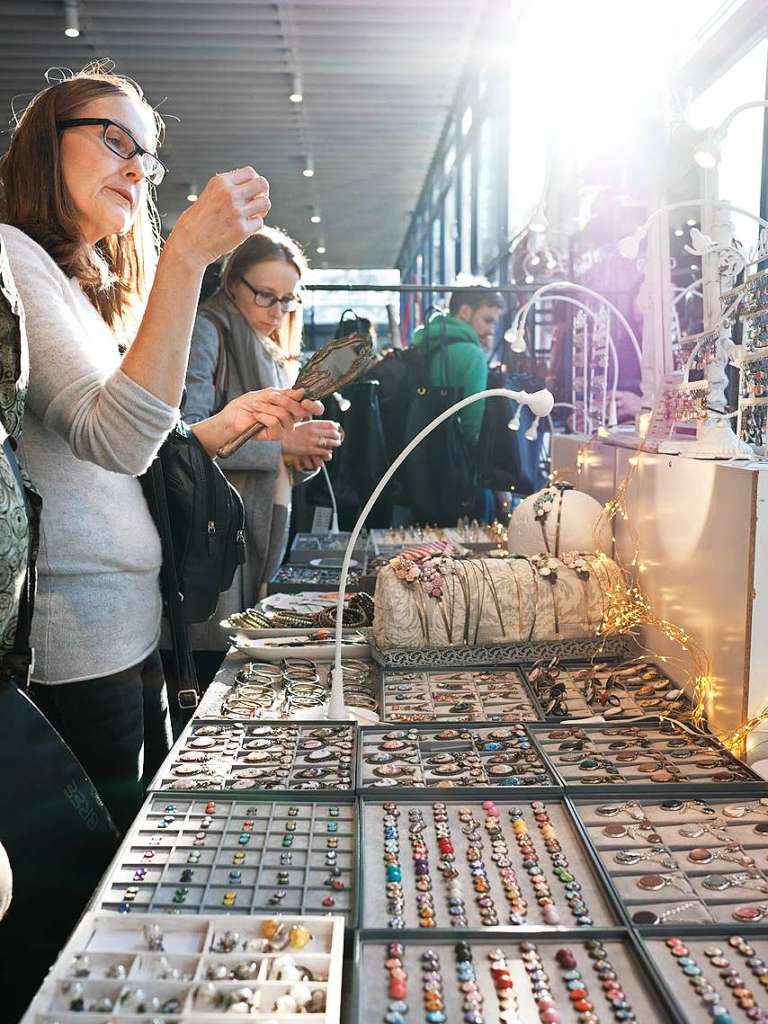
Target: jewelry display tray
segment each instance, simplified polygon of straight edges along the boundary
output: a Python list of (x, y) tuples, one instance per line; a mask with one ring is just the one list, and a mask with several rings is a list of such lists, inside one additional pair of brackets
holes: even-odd
[[(196, 990), (206, 982), (205, 971), (210, 963), (235, 963), (246, 959), (273, 960), (281, 953), (213, 952), (214, 940), (224, 932), (236, 929), (245, 938), (258, 937), (261, 923), (268, 916), (233, 919), (226, 916), (174, 917), (147, 914), (119, 915), (88, 912), (81, 919), (19, 1024), (111, 1024), (116, 1021), (144, 1024), (150, 1020), (172, 1024), (223, 1024), (234, 1019), (231, 1013), (195, 1008)], [(288, 928), (293, 924), (309, 927), (313, 939), (300, 951), (286, 950), (296, 963), (328, 979), (308, 983), (327, 992), (325, 1013), (283, 1014), (267, 1010), (248, 1016), (248, 1020), (336, 1024), (340, 1016), (344, 934), (343, 918), (328, 915), (321, 917), (285, 917), (280, 919)], [(141, 989), (149, 996), (156, 995), (163, 999), (181, 999), (183, 1010), (164, 1014), (156, 1010), (134, 1014), (114, 1010), (105, 1012), (69, 1011), (65, 986), (75, 980), (82, 984), (85, 999), (119, 999), (121, 992)], [(290, 991), (291, 983), (276, 981), (216, 981), (217, 989), (234, 991), (244, 986), (257, 987), (271, 1000)], [(152, 978), (152, 967), (162, 958), (192, 977), (192, 981), (163, 981)], [(89, 957), (94, 977), (75, 979), (69, 974), (73, 958), (84, 953)], [(163, 933), (165, 948), (162, 952), (149, 951), (143, 927), (158, 925)], [(105, 978), (105, 972), (119, 963), (127, 968), (125, 980)]]
[[(524, 726), (514, 723), (441, 722), (437, 723), (401, 723), (358, 728), (357, 760), (358, 793), (373, 793), (387, 797), (416, 792), (431, 795), (437, 800), (453, 792), (462, 797), (474, 796), (486, 799), (491, 795), (497, 796), (502, 792), (529, 794), (531, 798), (560, 791), (562, 783), (543, 755), (532, 733), (530, 724)], [(521, 728), (524, 739), (530, 743), (534, 763), (540, 771), (539, 781), (513, 785), (502, 780), (513, 776), (513, 772), (506, 773), (495, 782), (487, 773), (472, 784), (457, 785), (449, 775), (433, 779), (426, 778), (432, 773), (426, 764), (427, 756), (455, 754), (476, 749), (471, 740), (495, 742), (488, 734), (501, 730), (513, 732)], [(386, 742), (385, 735), (394, 733), (413, 734), (418, 738), (418, 768), (427, 784), (396, 783), (374, 773), (375, 764), (365, 760), (379, 751), (379, 743)], [(429, 734), (445, 731), (466, 732), (467, 736), (438, 740)], [(503, 753), (500, 749), (483, 750), (487, 767), (488, 757)], [(523, 772), (525, 766), (521, 765), (519, 775)]]
[[(662, 797), (671, 803), (700, 801), (717, 812), (716, 820), (725, 823), (726, 840), (722, 841), (708, 832), (689, 837), (679, 835), (680, 828), (692, 828), (714, 817), (695, 808), (663, 809), (658, 795), (616, 796), (612, 790), (588, 799), (574, 799), (573, 794), (568, 802), (591, 855), (599, 861), (601, 878), (612, 891), (612, 895), (628, 925), (646, 934), (672, 935), (680, 932), (710, 934), (726, 929), (728, 933), (768, 931), (764, 922), (768, 919), (768, 846), (765, 837), (754, 833), (755, 823), (768, 823), (768, 788), (764, 783), (762, 789), (747, 796), (730, 791), (729, 795), (716, 795), (711, 787), (693, 788), (676, 794), (675, 802), (666, 790)], [(639, 820), (624, 811), (608, 816), (597, 815), (595, 808), (602, 805), (617, 806), (626, 803), (640, 804), (658, 836), (658, 841), (646, 835), (608, 837), (602, 832), (607, 826), (631, 825)], [(646, 851), (653, 846), (662, 846), (676, 864), (676, 868), (670, 870), (658, 862), (645, 859), (634, 865), (615, 863), (617, 851)], [(760, 876), (755, 881), (765, 886), (763, 895), (748, 886), (721, 890), (708, 888), (703, 881), (753, 870)], [(729, 844), (739, 844), (755, 862), (754, 870), (717, 856)], [(641, 876), (672, 876), (681, 887), (661, 886), (646, 892), (635, 884)], [(728, 818), (720, 812), (729, 805), (744, 806), (757, 803), (762, 797), (765, 801), (763, 812), (748, 811), (741, 817)], [(662, 923), (642, 924), (631, 920), (638, 910), (670, 915)], [(686, 854), (692, 850), (712, 852), (712, 862), (690, 862)], [(753, 921), (734, 919), (731, 915), (736, 906), (760, 915)]]
[[(229, 720), (204, 720), (193, 718), (184, 729), (148, 787), (148, 792), (159, 792), (177, 795), (200, 794), (233, 798), (235, 794), (251, 800), (259, 791), (333, 795), (341, 796), (355, 790), (355, 779), (357, 731), (353, 724), (314, 720), (291, 721), (269, 720), (247, 721)], [(349, 754), (350, 760), (345, 776), (348, 780), (339, 784), (315, 787), (311, 778), (297, 780), (296, 771), (314, 765), (296, 763), (295, 741), (291, 741), (291, 752), (284, 741), (286, 759), (293, 751), (294, 759), (283, 771), (284, 777), (263, 778), (253, 777), (251, 786), (232, 788), (238, 777), (234, 772), (242, 772), (251, 766), (241, 760), (247, 752), (242, 743), (259, 738), (254, 733), (267, 728), (285, 731), (285, 740), (294, 735), (307, 739), (313, 730), (332, 730), (350, 744)], [(194, 775), (175, 777), (171, 771), (182, 763), (182, 756), (191, 741), (212, 728), (223, 730), (222, 734), (240, 738), (231, 744), (232, 753), (216, 758), (211, 755), (214, 766), (198, 779)], [(314, 766), (321, 768), (331, 762), (317, 762)], [(182, 784), (188, 781), (194, 784), (189, 786)], [(265, 772), (272, 765), (261, 768)]]
[[(195, 721), (213, 721), (220, 722), (239, 721), (239, 719), (222, 718), (220, 712), (222, 699), (227, 695), (236, 681), (236, 675), (250, 663), (258, 659), (255, 651), (251, 654), (242, 649), (230, 648), (228, 653), (210, 685), (203, 695), (195, 712)], [(356, 656), (357, 648), (350, 648), (349, 659), (363, 660), (369, 664), (372, 683), (376, 694), (377, 704), (376, 713), (380, 713), (382, 705), (381, 670), (369, 657)], [(322, 711), (324, 706), (318, 705), (311, 708), (298, 709), (290, 719), (279, 719), (286, 722), (299, 722), (303, 720), (317, 720), (317, 713)], [(320, 656), (316, 648), (308, 652), (321, 670), (330, 672), (332, 667), (328, 660)], [(264, 709), (264, 720), (274, 721), (273, 709)], [(242, 721), (259, 722), (263, 719), (254, 717)], [(275, 686), (275, 696), (280, 690)]]
[[(529, 723), (527, 727), (543, 754), (547, 765), (569, 796), (599, 796), (613, 799), (613, 793), (654, 796), (661, 792), (670, 795), (686, 792), (696, 785), (706, 786), (707, 795), (733, 796), (735, 792), (760, 793), (765, 787), (765, 781), (741, 761), (727, 751), (714, 737), (689, 728), (669, 718), (649, 717), (641, 720), (596, 724), (575, 722), (571, 723)], [(706, 743), (697, 756), (704, 757), (708, 754), (723, 764), (723, 773), (736, 776), (726, 781), (715, 781), (711, 769), (697, 768), (687, 761), (675, 761), (681, 770), (680, 781), (651, 781), (648, 774), (638, 772), (631, 762), (614, 762), (622, 765), (614, 783), (592, 781), (601, 774), (599, 769), (578, 773), (575, 766), (562, 762), (563, 755), (569, 752), (556, 749), (567, 737), (553, 738), (548, 734), (572, 732), (582, 734), (603, 753), (609, 754), (607, 747), (610, 742), (625, 741), (628, 748), (637, 734), (648, 744), (651, 761), (669, 738), (692, 737)], [(581, 758), (589, 758), (589, 751), (584, 751)]]
[(480, 668), (488, 666), (508, 666), (531, 665), (540, 660), (548, 660), (557, 656), (565, 662), (589, 662), (596, 659), (625, 658), (634, 653), (634, 648), (625, 636), (615, 636), (603, 638), (590, 637), (579, 639), (571, 639), (517, 643), (498, 643), (486, 645), (460, 645), (445, 647), (434, 647), (424, 646), (416, 648), (397, 647), (381, 648), (372, 643), (371, 656), (385, 668), (396, 670), (470, 668)]
[[(318, 568), (307, 565), (288, 565), (281, 566), (267, 584), (267, 594), (281, 593), (288, 594), (305, 591), (312, 592), (316, 591), (321, 592), (338, 591), (340, 580), (340, 570), (333, 568)], [(359, 591), (362, 574), (362, 569), (351, 568), (348, 573), (346, 589), (347, 593)]]
[[(357, 916), (360, 842), (357, 802), (319, 795), (307, 803), (289, 794), (272, 798), (256, 793), (251, 799), (216, 798), (213, 814), (206, 815), (207, 799), (196, 795), (156, 794), (150, 795), (110, 865), (92, 901), (91, 909), (121, 913), (194, 914), (331, 914), (343, 916), (348, 927), (354, 927)], [(338, 890), (329, 885), (331, 868), (336, 867), (344, 889)], [(332, 865), (327, 863), (327, 839), (337, 838)], [(224, 894), (235, 892), (236, 902), (223, 910)], [(285, 892), (285, 897), (277, 903), (268, 902), (277, 889)], [(127, 888), (134, 887), (136, 896), (127, 904), (124, 897)], [(182, 903), (175, 898), (180, 886), (189, 891)], [(228, 874), (234, 867), (243, 877), (234, 883)], [(254, 829), (245, 832), (241, 823), (251, 819)], [(288, 881), (278, 882), (279, 871), (288, 871)], [(181, 878), (185, 869), (193, 871), (192, 879)], [(206, 817), (214, 819), (209, 827), (200, 828)], [(333, 907), (323, 906), (323, 899), (333, 898)], [(296, 821), (296, 830), (290, 833), (285, 826)], [(281, 863), (287, 853), (291, 854), (291, 864)], [(284, 836), (294, 836), (290, 846), (285, 845)], [(328, 831), (328, 822), (336, 822), (336, 829)], [(331, 816), (330, 808), (336, 808), (339, 814)], [(135, 877), (143, 869), (145, 877)]]
[[(313, 559), (325, 556), (344, 556), (351, 534), (348, 532), (332, 533), (299, 533), (294, 537), (288, 556), (289, 564), (300, 565), (306, 565)], [(364, 562), (369, 546), (369, 540), (366, 531), (362, 531), (353, 549), (352, 558), (360, 563)]]
[[(737, 969), (747, 989), (759, 998), (761, 1005), (765, 1004), (766, 988), (751, 972), (744, 959), (728, 943), (729, 937), (739, 935), (747, 941), (760, 959), (768, 961), (768, 929), (744, 931), (739, 926), (726, 929), (695, 931), (687, 927), (669, 930), (669, 934), (681, 939), (706, 979), (712, 983), (722, 998), (722, 1004), (729, 1011), (734, 1022), (750, 1020), (744, 1010), (738, 1007), (731, 991), (720, 976), (718, 969), (711, 966), (704, 950), (713, 946), (720, 949), (733, 967)], [(692, 987), (688, 978), (676, 964), (664, 938), (655, 934), (651, 936), (640, 928), (640, 943), (658, 979), (667, 1001), (674, 1000), (686, 1024), (712, 1024), (712, 1018)]]
[[(419, 670), (408, 672), (382, 670), (381, 691), (382, 719), (387, 722), (403, 724), (424, 720), (420, 718), (406, 717), (409, 703), (396, 697), (396, 687), (408, 685), (408, 694), (417, 686), (419, 692), (409, 697), (416, 714), (426, 714), (429, 721), (524, 722), (541, 720), (545, 717), (530, 685), (526, 682), (520, 669), (495, 667), (488, 669), (465, 669)], [(474, 703), (473, 713), (451, 713), (451, 701), (461, 701), (463, 694), (456, 694), (449, 700), (440, 700), (439, 683), (450, 683), (452, 679), (460, 681)], [(501, 719), (509, 700), (509, 695), (494, 694), (490, 688), (505, 676), (509, 676), (508, 689), (517, 690), (519, 694), (514, 698), (521, 707), (513, 718)], [(483, 692), (487, 686), (490, 692)]]
[[(384, 929), (391, 939), (397, 939), (401, 929), (383, 927), (388, 918), (385, 867), (382, 855), (384, 803), (391, 802), (398, 807), (399, 856), (404, 900), (403, 927), (418, 929), (416, 876), (409, 834), (409, 810), (420, 809), (427, 827), (420, 836), (426, 846), (437, 930), (444, 928), (461, 937), (466, 930), (474, 930), (491, 937), (499, 931), (548, 933), (569, 929), (588, 934), (595, 928), (614, 927), (623, 920), (618, 900), (606, 880), (602, 866), (584, 840), (584, 834), (567, 801), (552, 797), (542, 800), (568, 865), (567, 870), (581, 887), (581, 895), (595, 926), (577, 926), (566, 897), (565, 882), (555, 877), (552, 861), (536, 822), (527, 790), (492, 797), (500, 813), (499, 823), (519, 885), (528, 906), (525, 924), (508, 924), (509, 907), (489, 839), (483, 829), (482, 858), (487, 870), (488, 896), (494, 901), (501, 925), (484, 926), (475, 901), (474, 877), (466, 860), (469, 841), (463, 831), (458, 812), (467, 808), (483, 821), (482, 798), (450, 795), (436, 798), (447, 807), (451, 842), (454, 850), (453, 868), (459, 872), (455, 881), (460, 885), (466, 911), (467, 927), (452, 925), (448, 907), (447, 879), (441, 877), (438, 845), (432, 811), (435, 800), (411, 789), (383, 799), (369, 791), (360, 800), (360, 829), (362, 840), (360, 856), (360, 927)], [(512, 827), (508, 813), (510, 807), (520, 808), (559, 916), (559, 924), (546, 924)], [(429, 932), (423, 927), (420, 934), (425, 937)]]
[[(422, 1019), (422, 954), (427, 948), (438, 954), (443, 982), (442, 991), (448, 1022), (461, 1021), (464, 1016), (453, 948), (458, 941), (468, 942), (471, 948), (480, 994), (483, 999), (481, 1014), (488, 1023), (501, 1020), (497, 995), (488, 966), (488, 953), (499, 948), (507, 955), (508, 962), (519, 961), (518, 947), (521, 942), (533, 942), (536, 946), (550, 980), (559, 1020), (564, 1024), (579, 1024), (580, 1015), (573, 1006), (555, 958), (556, 951), (566, 948), (574, 952), (596, 1016), (606, 1024), (617, 1020), (605, 997), (584, 946), (585, 941), (596, 939), (604, 944), (609, 959), (634, 1011), (636, 1024), (692, 1024), (691, 1020), (681, 1015), (660, 984), (653, 962), (635, 936), (620, 929), (593, 929), (565, 930), (554, 935), (537, 932), (498, 930), (489, 931), (403, 930), (388, 932), (377, 929), (358, 932), (356, 937), (354, 983), (350, 1024), (365, 1024), (384, 1019), (390, 999), (387, 988), (388, 972), (384, 966), (389, 942), (401, 942), (404, 948), (404, 968), (407, 975), (408, 1001), (414, 1019)], [(510, 1015), (502, 1019), (519, 1024), (532, 1024), (540, 1016), (531, 1000), (530, 989), (523, 980), (521, 985), (516, 982), (522, 1003), (520, 1016)]]

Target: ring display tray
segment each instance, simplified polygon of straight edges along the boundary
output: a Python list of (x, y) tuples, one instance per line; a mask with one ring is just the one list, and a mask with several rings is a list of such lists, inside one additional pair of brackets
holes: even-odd
[(690, 719), (692, 706), (684, 691), (673, 681), (650, 659), (640, 657), (626, 661), (605, 662), (604, 658), (592, 663), (557, 666), (552, 672), (546, 663), (525, 671), (526, 680), (544, 710), (547, 720), (558, 721), (603, 716), (606, 720), (617, 721), (661, 714), (673, 716), (677, 719)]
[(662, 992), (642, 950), (620, 932), (603, 931), (589, 937), (571, 932), (554, 937), (537, 933), (529, 935), (501, 931), (494, 934), (471, 932), (454, 935), (407, 931), (399, 933), (363, 932), (358, 937), (352, 1021), (361, 1024), (384, 1020), (403, 988), (390, 980), (391, 964), (401, 961), (407, 1000), (415, 1019), (429, 1019), (424, 992), (434, 993), (437, 982), (439, 1000), (449, 1022), (472, 1019), (527, 1024), (540, 1021), (578, 1024), (587, 1019), (645, 1024), (686, 1024)]
[(381, 648), (373, 644), (371, 649), (372, 657), (384, 667), (394, 670), (472, 668), (491, 666), (532, 665), (540, 660), (558, 657), (565, 661), (589, 662), (598, 658), (624, 658), (629, 656), (632, 649), (626, 637), (616, 636), (605, 638), (590, 637), (578, 639), (500, 643), (484, 645), (467, 645), (444, 647), (434, 647), (424, 646), (416, 648), (397, 647)]
[(554, 799), (531, 802), (523, 792), (515, 802), (511, 793), (489, 800), (462, 798), (432, 800), (411, 792), (383, 801), (368, 793), (361, 802), (361, 872), (366, 884), (361, 888), (361, 928), (411, 928), (540, 929), (611, 926), (619, 920), (608, 888), (600, 881), (600, 870), (564, 802)]
[(361, 791), (375, 789), (399, 792), (412, 788), (442, 792), (448, 789), (476, 790), (488, 796), (488, 787), (552, 787), (560, 784), (548, 767), (528, 729), (520, 724), (479, 726), (475, 723), (452, 723), (441, 726), (419, 724), (402, 727), (365, 727), (360, 729), (358, 745), (358, 777)]
[(353, 925), (356, 912), (357, 860), (357, 822), (356, 803), (348, 801), (306, 803), (287, 798), (273, 801), (151, 796), (128, 834), (93, 901), (93, 908), (121, 913), (210, 914), (251, 915), (256, 913), (341, 914)]
[(250, 790), (347, 792), (355, 786), (355, 726), (323, 722), (261, 722), (254, 724), (239, 722), (209, 722), (193, 719), (150, 784), (150, 791), (221, 793), (226, 792), (248, 794)]
[(768, 920), (768, 787), (762, 787), (765, 795), (746, 798), (735, 794), (727, 797), (711, 796), (707, 788), (690, 788), (686, 793), (660, 799), (643, 797), (578, 800), (573, 805), (591, 846), (602, 863), (613, 890), (633, 925), (684, 928), (695, 926), (727, 925), (736, 930)]
[[(739, 1021), (764, 1021), (768, 1015), (768, 932), (743, 934), (739, 929), (706, 933), (693, 932), (686, 928), (667, 938), (645, 937), (642, 943), (666, 991), (667, 999), (675, 1001), (686, 1024), (735, 1024)], [(722, 1015), (715, 1017), (715, 1007)]]
[[(234, 920), (225, 916), (172, 917), (147, 914), (127, 915), (88, 913), (82, 918), (20, 1024), (100, 1024), (121, 1021), (143, 1024), (149, 1021), (167, 1024), (221, 1024), (245, 1013), (252, 1020), (281, 1024), (298, 1021), (337, 1024), (340, 1017), (344, 922), (342, 917), (250, 917)], [(315, 1013), (288, 1012), (298, 997), (306, 1007), (316, 1007)], [(264, 937), (265, 932), (273, 936), (272, 942)]]
[[(280, 567), (267, 585), (267, 594), (284, 593), (294, 593), (304, 591), (338, 591), (341, 576), (339, 568), (315, 567), (308, 565), (292, 565), (288, 564)], [(360, 569), (350, 568), (347, 579), (346, 592), (353, 592), (359, 590), (362, 573)]]
[(631, 786), (670, 789), (700, 784), (721, 787), (727, 792), (729, 787), (751, 788), (764, 786), (764, 782), (742, 762), (735, 758), (715, 739), (670, 719), (651, 718), (641, 722), (598, 725), (586, 724), (534, 724), (529, 727), (544, 753), (571, 795), (589, 788)]
[[(308, 564), (314, 559), (325, 557), (341, 557), (345, 554), (351, 535), (348, 531), (335, 533), (325, 532), (323, 533), (297, 533), (293, 540), (289, 553), (289, 563), (297, 565)], [(369, 544), (367, 532), (362, 530), (353, 549), (352, 559), (362, 563), (365, 559)]]
[(517, 669), (490, 669), (488, 670), (389, 672), (383, 674), (383, 719), (392, 722), (458, 721), (521, 722), (542, 720), (543, 714)]

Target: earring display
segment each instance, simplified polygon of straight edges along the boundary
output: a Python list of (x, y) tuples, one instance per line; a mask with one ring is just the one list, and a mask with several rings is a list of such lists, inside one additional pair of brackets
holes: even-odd
[(362, 891), (362, 926), (391, 928), (576, 927), (614, 924), (614, 920), (572, 821), (561, 803), (553, 801), (513, 802), (497, 800), (415, 802), (399, 799), (381, 803), (364, 800), (362, 810), (366, 883)]
[(384, 719), (394, 722), (414, 722), (435, 720), (520, 722), (540, 720), (541, 716), (520, 674), (514, 668), (505, 670), (392, 673), (385, 673), (383, 683)]
[(350, 917), (354, 915), (356, 875), (356, 811), (354, 803), (239, 802), (228, 800), (165, 799), (153, 797), (136, 822), (94, 904), (99, 909), (125, 913), (148, 912), (182, 914), (220, 913), (249, 914), (270, 911), (298, 914), (340, 913)]
[[(294, 565), (307, 564), (319, 557), (343, 557), (351, 536), (350, 532), (329, 533), (299, 533), (295, 536), (289, 552), (289, 563)], [(352, 558), (359, 563), (364, 562), (368, 548), (368, 536), (366, 531), (361, 531), (353, 551)]]
[(527, 730), (521, 725), (485, 727), (470, 726), (436, 729), (413, 726), (408, 729), (364, 728), (360, 729), (360, 783), (362, 787), (401, 787), (434, 788), (508, 786), (549, 786), (555, 783)]
[[(656, 989), (631, 946), (615, 938), (578, 940), (537, 936), (533, 942), (500, 935), (486, 939), (427, 938), (420, 935), (386, 942), (362, 939), (359, 945), (355, 1021), (367, 1024), (376, 1021), (465, 1021), (512, 1024), (566, 1024), (655, 1022), (670, 1024), (666, 1001)], [(417, 1007), (424, 990), (440, 992), (438, 1016), (409, 1014), (403, 1007)]]
[(350, 790), (354, 783), (355, 730), (351, 725), (333, 726), (323, 723), (305, 723), (294, 725), (267, 723), (256, 725), (199, 722), (193, 720), (151, 784), (150, 789), (161, 790), (231, 791), (268, 790)]
[(691, 706), (683, 690), (663, 673), (656, 665), (642, 657), (615, 663), (598, 663), (582, 665), (564, 665), (558, 657), (539, 662), (526, 671), (526, 678), (534, 691), (548, 719), (577, 718), (601, 716), (607, 720), (631, 719), (654, 714), (672, 715), (678, 719), (690, 718)]
[[(284, 593), (292, 593), (302, 591), (321, 591), (338, 590), (340, 581), (340, 568), (316, 567), (308, 565), (294, 565), (288, 564), (280, 567), (267, 585), (267, 594)], [(359, 590), (362, 573), (360, 569), (350, 568), (347, 579), (346, 590), (350, 592)]]
[(660, 720), (653, 724), (606, 727), (589, 725), (555, 728), (539, 727), (535, 729), (535, 736), (548, 760), (554, 765), (566, 786), (586, 785), (665, 784), (740, 784), (761, 781), (747, 766), (724, 749), (714, 738), (670, 720)]
[(591, 844), (603, 863), (617, 894), (635, 925), (715, 922), (744, 924), (768, 920), (768, 858), (765, 839), (768, 834), (768, 796), (751, 799), (704, 798), (692, 790), (690, 795), (656, 801), (641, 799), (598, 802), (577, 801), (576, 808)]
[(645, 945), (656, 966), (673, 992), (686, 1020), (692, 1024), (735, 1024), (748, 1021), (765, 1022), (768, 1017), (768, 942), (764, 938), (733, 934), (714, 937), (677, 934), (665, 939), (645, 939)]
[(343, 955), (343, 918), (330, 916), (247, 917), (234, 922), (225, 916), (167, 917), (144, 914), (128, 917), (90, 913), (82, 919), (27, 1012), (21, 1024), (51, 1024), (73, 1020), (163, 1022), (210, 1021), (255, 1014), (261, 1019), (279, 1022), (296, 1020), (296, 1014), (312, 1014), (311, 1019), (330, 1024), (339, 1020)]

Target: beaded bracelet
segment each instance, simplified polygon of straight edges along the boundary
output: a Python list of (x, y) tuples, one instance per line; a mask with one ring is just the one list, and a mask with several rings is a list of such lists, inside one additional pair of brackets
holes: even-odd
[[(455, 866), (455, 852), (452, 840), (447, 805), (439, 802), (432, 805), (433, 816), (440, 855), (437, 869), (440, 873), (446, 886), (448, 906), (451, 926), (456, 927), (467, 927), (466, 906), (463, 897), (459, 873)], [(462, 819), (462, 814), (471, 812), (460, 811), (458, 816)]]
[(601, 940), (588, 940), (586, 944), (587, 951), (602, 988), (604, 995), (610, 1006), (614, 1019), (622, 1024), (630, 1024), (636, 1020), (635, 1014), (618, 980), (618, 976), (607, 956), (607, 952)]
[(416, 902), (419, 921), (419, 926), (425, 928), (432, 928), (436, 926), (434, 903), (427, 848), (422, 835), (426, 829), (426, 824), (420, 809), (412, 808), (409, 812), (409, 839), (411, 846), (414, 872), (415, 876)]
[(550, 981), (535, 943), (527, 942), (520, 943), (519, 948), (522, 960), (530, 982), (532, 995), (538, 1010), (540, 1021), (544, 1024), (559, 1024), (561, 1018), (550, 988)]
[(666, 940), (666, 945), (691, 985), (694, 989), (713, 1024), (734, 1024), (732, 1016), (723, 1004), (720, 994), (704, 976), (694, 957), (690, 956), (690, 949), (678, 938), (672, 937)]
[(421, 956), (423, 1002), (425, 1011), (425, 1019), (428, 1024), (444, 1024), (447, 1020), (443, 995), (443, 983), (438, 954), (435, 950), (426, 949)]
[(555, 953), (555, 959), (561, 971), (561, 979), (565, 985), (571, 1003), (578, 1016), (579, 1021), (585, 1024), (599, 1024), (599, 1019), (594, 1011), (594, 1004), (589, 998), (588, 990), (583, 977), (578, 968), (574, 953), (570, 949), (562, 948)]
[(407, 974), (404, 968), (404, 946), (399, 942), (388, 943), (385, 965), (389, 975), (388, 982), (388, 996), (389, 1000), (384, 1018), (385, 1024), (407, 1024), (408, 1005), (406, 1001), (408, 992), (407, 985)]
[(383, 858), (385, 866), (388, 927), (393, 928), (404, 928), (404, 897), (402, 883), (402, 871), (400, 861), (400, 853), (398, 819), (400, 812), (395, 803), (388, 802), (383, 805), (385, 813), (382, 820), (383, 830), (383, 845), (384, 851)]
[(566, 901), (576, 922), (577, 926), (592, 926), (594, 922), (583, 899), (581, 884), (577, 881), (572, 873), (544, 803), (540, 801), (534, 801), (531, 805), (537, 825), (544, 841), (545, 848), (550, 856), (555, 876), (564, 884)]
[(523, 817), (522, 809), (516, 807), (509, 810), (512, 827), (520, 852), (523, 858), (523, 865), (529, 874), (536, 896), (538, 905), (542, 908), (542, 916), (544, 923), (551, 925), (558, 925), (562, 922), (549, 886), (539, 861), (539, 857)]
[(528, 904), (521, 890), (516, 872), (511, 865), (510, 853), (500, 825), (500, 813), (495, 803), (491, 800), (485, 800), (482, 805), (486, 815), (484, 826), (491, 841), (493, 850), (492, 859), (497, 868), (510, 910), (508, 924), (521, 925), (526, 923)]
[(462, 997), (463, 1024), (485, 1024), (482, 1008), (484, 1000), (478, 982), (470, 945), (463, 941), (456, 944), (454, 949), (456, 964), (456, 972)]

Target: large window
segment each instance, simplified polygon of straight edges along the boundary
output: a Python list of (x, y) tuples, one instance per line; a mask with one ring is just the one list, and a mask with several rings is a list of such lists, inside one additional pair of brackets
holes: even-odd
[(494, 187), (494, 174), (496, 155), (495, 119), (489, 116), (484, 121), (481, 128), (478, 151), (477, 237), (479, 269), (483, 269), (486, 264), (497, 255), (498, 233), (496, 194)]
[[(719, 167), (719, 196), (735, 205), (759, 215), (763, 172), (762, 159), (764, 140), (765, 109), (753, 108), (738, 114), (733, 120), (721, 145), (721, 157)], [(766, 70), (768, 66), (768, 40), (762, 40), (711, 86), (694, 100), (689, 109), (689, 122), (694, 128), (703, 129), (719, 125), (730, 112), (743, 103), (766, 98)], [(737, 236), (742, 242), (750, 245), (757, 241), (759, 226), (734, 213), (733, 218)]]
[(456, 246), (458, 235), (458, 227), (456, 217), (456, 188), (452, 185), (446, 193), (444, 204), (444, 261), (443, 266), (445, 283), (450, 283), (454, 280), (456, 273)]
[(473, 272), (472, 259), (472, 199), (473, 195), (472, 182), (472, 158), (471, 153), (467, 153), (462, 163), (461, 172), (461, 200), (460, 233), (460, 270), (465, 273)]

